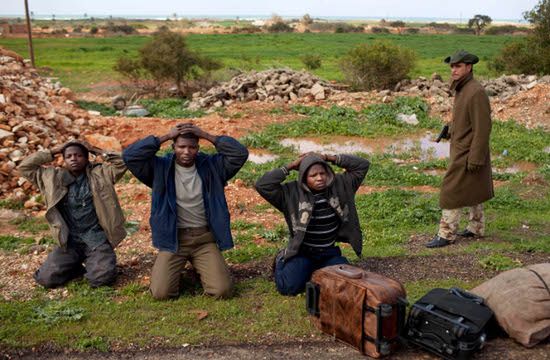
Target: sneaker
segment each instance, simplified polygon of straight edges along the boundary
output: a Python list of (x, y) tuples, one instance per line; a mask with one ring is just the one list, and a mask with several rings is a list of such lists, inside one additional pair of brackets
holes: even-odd
[(428, 248), (432, 248), (443, 247), (449, 245), (451, 242), (448, 240), (437, 235), (430, 241), (424, 245)]

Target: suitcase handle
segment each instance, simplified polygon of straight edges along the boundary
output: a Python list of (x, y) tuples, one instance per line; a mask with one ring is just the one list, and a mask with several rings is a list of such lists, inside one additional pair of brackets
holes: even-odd
[(306, 282), (306, 309), (309, 314), (314, 316), (319, 317), (320, 313), (319, 306), (319, 300), (320, 290), (319, 285), (312, 282)]
[(336, 272), (339, 274), (352, 279), (358, 279), (362, 278), (364, 272), (360, 269), (358, 269), (351, 267), (343, 265), (341, 265), (336, 268)]
[(478, 305), (482, 305), (484, 304), (484, 300), (483, 298), (476, 295), (455, 287), (453, 287), (449, 289), (450, 293), (460, 298), (461, 298), (472, 301), (478, 304)]

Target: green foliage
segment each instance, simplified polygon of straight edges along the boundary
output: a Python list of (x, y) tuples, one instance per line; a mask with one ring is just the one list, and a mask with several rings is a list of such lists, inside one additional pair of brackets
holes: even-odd
[(277, 242), (281, 243), (288, 239), (289, 233), (288, 229), (286, 225), (287, 224), (278, 224), (275, 228), (271, 230), (267, 229), (260, 233), (261, 236), (266, 240), (270, 242)]
[(362, 26), (356, 26), (346, 23), (339, 23), (336, 27), (334, 31), (336, 33), (360, 33), (364, 32), (364, 27)]
[(18, 226), (16, 228), (20, 231), (29, 232), (34, 235), (48, 230), (49, 228), (47, 221), (43, 218), (36, 218), (33, 217), (29, 218), (19, 219), (9, 222)]
[(533, 74), (550, 74), (550, 0), (540, 0), (536, 6), (530, 11), (524, 13), (524, 18), (534, 25), (533, 31), (526, 39), (514, 42), (505, 46), (490, 64), (490, 68), (500, 73), (505, 72)]
[(274, 23), (267, 27), (267, 31), (271, 33), (286, 33), (293, 32), (294, 30), (291, 26), (286, 23), (282, 21), (279, 21)]
[(189, 118), (200, 117), (204, 115), (203, 110), (191, 110), (187, 109), (188, 101), (177, 98), (167, 98), (158, 100), (150, 99), (143, 99), (138, 102), (149, 111), (150, 117), (169, 118)]
[(485, 34), (488, 35), (508, 35), (513, 34), (519, 32), (524, 32), (526, 33), (530, 31), (527, 27), (513, 25), (509, 24), (510, 25), (505, 25), (491, 26), (485, 30)]
[(538, 128), (534, 129), (527, 129), (514, 121), (510, 120), (506, 122), (493, 122), (493, 127), (491, 137), (491, 147), (492, 151), (500, 154), (507, 149), (509, 158), (516, 161), (527, 161), (542, 164), (546, 164), (550, 163), (550, 153), (544, 151), (544, 149), (550, 146), (550, 134), (542, 129)]
[(340, 65), (347, 82), (354, 88), (364, 90), (393, 88), (397, 83), (407, 77), (407, 76), (414, 66), (416, 59), (416, 55), (414, 51), (410, 49), (398, 46), (386, 41), (376, 41), (375, 43), (359, 45), (348, 52), (341, 60)]
[(16, 199), (0, 199), (0, 208), (6, 209), (17, 210), (22, 210), (24, 207), (24, 202), (15, 200)]
[(76, 102), (82, 109), (87, 110), (99, 111), (100, 112), (102, 116), (112, 116), (116, 115), (116, 110), (106, 105), (95, 102), (82, 100), (77, 100)]
[(131, 58), (127, 55), (123, 55), (117, 59), (115, 64), (112, 69), (119, 73), (125, 77), (135, 82), (139, 80), (144, 74), (144, 69), (142, 68), (140, 60)]
[(120, 33), (128, 35), (137, 33), (136, 29), (133, 26), (125, 24), (120, 24), (108, 23), (104, 28), (107, 32), (114, 33)]
[(35, 240), (33, 238), (29, 238), (27, 237), (23, 238), (18, 236), (8, 235), (0, 235), (0, 248), (1, 250), (12, 251), (17, 249), (25, 245), (30, 245), (35, 243)]
[(74, 322), (79, 321), (83, 319), (85, 315), (85, 311), (80, 307), (73, 307), (63, 302), (56, 301), (50, 302), (42, 306), (36, 307), (31, 321), (36, 322), (42, 322), (48, 324), (56, 324), (62, 322)]
[(371, 27), (370, 31), (374, 34), (388, 34), (390, 33), (389, 29), (388, 29), (384, 27)]
[(301, 57), (301, 60), (305, 67), (310, 70), (315, 70), (321, 67), (322, 63), (321, 56), (317, 54), (309, 54), (309, 53)]
[(497, 271), (499, 272), (522, 266), (522, 264), (519, 260), (515, 260), (507, 256), (499, 254), (493, 254), (483, 258), (478, 261), (482, 267)]
[(469, 19), (468, 24), (468, 28), (474, 28), (476, 35), (480, 35), (482, 30), (486, 27), (491, 24), (492, 20), (489, 16), (477, 14), (473, 18)]
[(87, 351), (94, 350), (102, 352), (107, 352), (109, 349), (109, 344), (103, 337), (99, 336), (95, 336), (91, 337), (87, 337), (79, 339), (75, 344), (75, 348), (79, 350)]

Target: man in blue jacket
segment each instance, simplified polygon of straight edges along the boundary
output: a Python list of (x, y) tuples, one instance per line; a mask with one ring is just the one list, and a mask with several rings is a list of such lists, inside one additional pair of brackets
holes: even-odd
[[(152, 188), (152, 201), (150, 221), (153, 244), (159, 251), (152, 272), (150, 290), (155, 299), (165, 299), (177, 297), (179, 293), (180, 275), (185, 263), (189, 260), (199, 275), (205, 292), (218, 298), (230, 297), (232, 290), (232, 281), (221, 251), (232, 248), (233, 242), (230, 230), (230, 218), (224, 192), (225, 183), (234, 176), (246, 162), (248, 155), (247, 149), (235, 139), (228, 136), (213, 136), (191, 123), (179, 124), (168, 133), (159, 137), (149, 136), (130, 145), (123, 153), (123, 158), (128, 168), (141, 182)], [(199, 141), (201, 137), (215, 145), (218, 154), (208, 155), (199, 151)], [(172, 147), (174, 151), (162, 157), (156, 156), (162, 144), (169, 140), (173, 141)]]

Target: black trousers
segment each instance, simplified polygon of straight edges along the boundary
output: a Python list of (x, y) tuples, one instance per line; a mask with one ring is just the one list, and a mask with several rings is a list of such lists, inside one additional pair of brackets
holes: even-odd
[(55, 248), (48, 256), (46, 260), (39, 269), (35, 272), (34, 277), (37, 282), (46, 288), (54, 288), (63, 285), (67, 282), (82, 275), (88, 280), (90, 286), (95, 287), (110, 285), (114, 283), (117, 274), (116, 267), (116, 255), (110, 244), (106, 242), (93, 250), (84, 244), (69, 244), (66, 249), (59, 247)]

